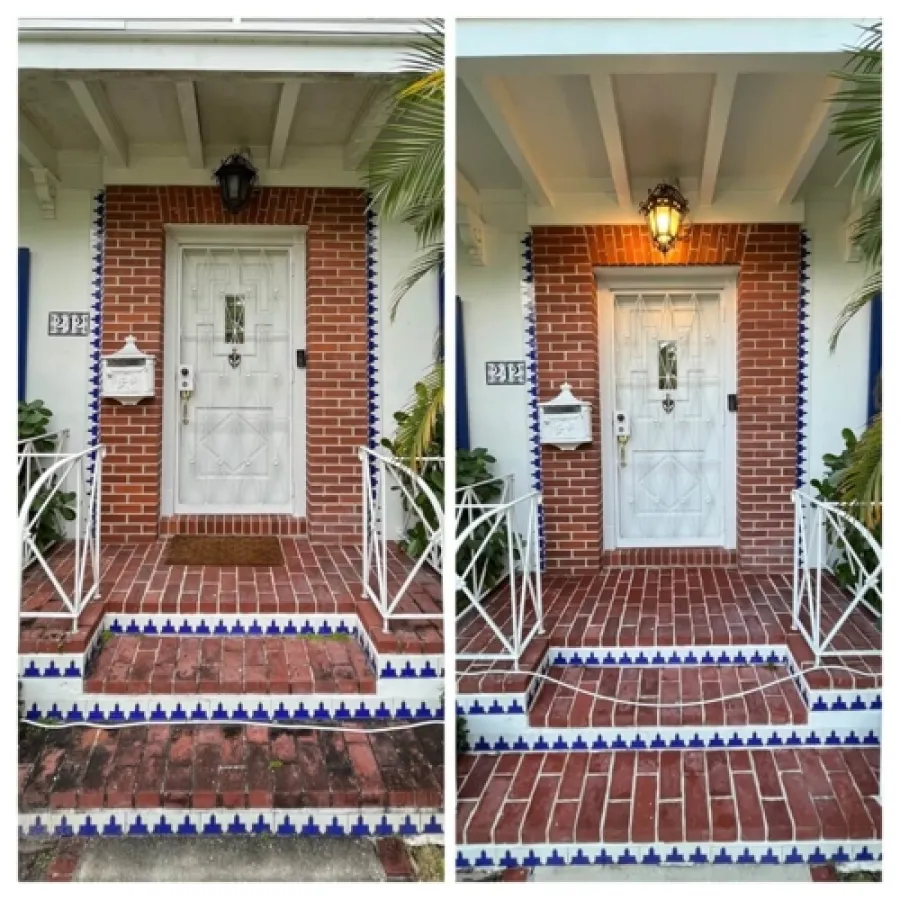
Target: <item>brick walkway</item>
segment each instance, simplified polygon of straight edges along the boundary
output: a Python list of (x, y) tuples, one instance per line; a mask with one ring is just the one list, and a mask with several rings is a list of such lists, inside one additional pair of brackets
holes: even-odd
[[(586, 691), (618, 698), (616, 703), (574, 693), (569, 687), (548, 682), (540, 690), (529, 715), (530, 724), (542, 727), (565, 727), (734, 726), (804, 723), (808, 720), (806, 706), (793, 682), (771, 683), (788, 675), (786, 667), (705, 667), (672, 667), (659, 669), (647, 667), (551, 667), (549, 676)], [(650, 703), (675, 704), (725, 696), (748, 690), (763, 684), (772, 685), (755, 693), (728, 701), (664, 709), (641, 708), (625, 701), (632, 700)]]
[(266, 808), (297, 809), (307, 807), (440, 807), (442, 798), (443, 772), (443, 724), (370, 735), (349, 725), (341, 733), (248, 726), (145, 726), (115, 730), (81, 728), (47, 731), (26, 727), (20, 732), (19, 785), (19, 810), (126, 808)]
[[(618, 647), (741, 645), (784, 645), (791, 630), (792, 589), (790, 576), (745, 574), (734, 568), (671, 567), (651, 568), (607, 568), (592, 576), (572, 577), (553, 575), (543, 578), (544, 621), (548, 639), (553, 647)], [(457, 637), (458, 653), (499, 651), (501, 645), (482, 618), (473, 610), (460, 620)], [(865, 649), (881, 647), (880, 632), (859, 608), (851, 617), (837, 646), (844, 649)], [(825, 627), (836, 621), (847, 602), (835, 584), (824, 584), (823, 620)], [(509, 592), (500, 591), (484, 605), (505, 634), (510, 628)], [(526, 610), (526, 630), (534, 616)]]
[(89, 670), (86, 685), (87, 692), (127, 694), (160, 693), (172, 694), (309, 693), (375, 693), (376, 678), (358, 643), (350, 636), (334, 636), (327, 638), (285, 637), (181, 637), (113, 636), (104, 646)]
[(680, 751), (617, 751), (613, 753), (544, 753), (465, 756), (460, 760), (456, 835), (460, 844), (643, 843), (839, 840), (866, 840), (881, 835), (881, 806), (878, 798), (879, 750), (824, 750)]
[[(370, 601), (362, 598), (360, 553), (358, 545), (314, 545), (306, 537), (281, 537), (286, 565), (275, 567), (199, 566), (169, 566), (164, 564), (166, 540), (124, 546), (104, 545), (101, 558), (101, 602), (91, 603), (82, 616), (77, 633), (72, 633), (70, 623), (60, 619), (27, 620), (20, 627), (20, 652), (81, 652), (106, 612), (128, 614), (202, 614), (211, 616), (227, 614), (357, 614), (380, 652), (402, 652), (404, 647), (420, 653), (442, 653), (440, 580), (427, 570), (420, 570), (397, 611), (433, 613), (435, 619), (392, 623), (390, 632), (383, 632), (381, 615)], [(40, 567), (31, 567), (23, 581), (23, 609), (52, 611), (64, 609)], [(53, 572), (66, 588), (72, 581), (72, 546), (64, 545), (52, 555)], [(411, 563), (394, 548), (389, 565), (389, 587), (395, 591), (407, 577)]]

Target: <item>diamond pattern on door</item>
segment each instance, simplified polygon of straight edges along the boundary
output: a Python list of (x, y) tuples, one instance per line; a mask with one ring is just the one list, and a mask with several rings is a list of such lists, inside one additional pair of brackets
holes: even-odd
[(722, 379), (723, 314), (721, 296), (715, 292), (617, 293), (614, 303), (615, 411), (627, 414), (631, 427), (627, 442), (617, 448), (618, 538), (628, 545), (715, 545), (724, 542), (724, 399)]
[(179, 511), (240, 512), (288, 512), (291, 504), (291, 376), (289, 260), (288, 250), (254, 248), (184, 248), (181, 269), (181, 302), (180, 365), (187, 364), (194, 368), (194, 391), (188, 399), (180, 398), (177, 503)]

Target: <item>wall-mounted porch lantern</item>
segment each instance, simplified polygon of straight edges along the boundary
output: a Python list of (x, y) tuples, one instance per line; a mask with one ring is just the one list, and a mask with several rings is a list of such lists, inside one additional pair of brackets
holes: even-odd
[(214, 177), (219, 185), (221, 200), (225, 209), (232, 214), (237, 214), (248, 205), (252, 197), (253, 190), (258, 180), (258, 171), (246, 156), (240, 153), (234, 153), (222, 162), (214, 173)]
[(683, 235), (686, 217), (689, 211), (689, 204), (676, 185), (663, 182), (648, 192), (648, 198), (638, 206), (639, 213), (646, 218), (653, 245), (665, 255)]

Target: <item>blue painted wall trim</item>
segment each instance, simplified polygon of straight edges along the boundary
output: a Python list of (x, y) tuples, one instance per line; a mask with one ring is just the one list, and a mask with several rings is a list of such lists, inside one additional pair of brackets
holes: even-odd
[[(456, 449), (470, 449), (470, 444), (465, 357), (462, 308), (461, 298), (456, 297), (454, 313), (456, 320), (456, 334), (455, 351), (456, 373), (455, 383), (456, 397), (456, 407), (455, 424), (456, 438), (455, 443)], [(441, 359), (445, 359), (445, 291), (443, 263), (439, 268), (438, 289), (439, 354)]]
[(809, 280), (810, 239), (807, 230), (801, 230), (800, 239), (800, 255), (798, 321), (798, 361), (797, 384), (796, 488), (802, 488), (806, 482), (808, 461), (807, 457), (806, 432), (809, 397)]
[(880, 410), (880, 405), (877, 401), (876, 392), (877, 382), (882, 370), (882, 296), (879, 292), (871, 303), (869, 346), (869, 363), (867, 409), (867, 419), (869, 423)]
[(27, 248), (18, 248), (18, 401), (25, 401), (27, 388), (27, 362), (29, 307), (30, 277), (30, 263), (31, 251)]

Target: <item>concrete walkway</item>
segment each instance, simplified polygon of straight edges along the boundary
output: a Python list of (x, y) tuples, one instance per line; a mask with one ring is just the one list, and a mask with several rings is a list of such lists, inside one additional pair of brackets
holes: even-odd
[(73, 874), (72, 881), (123, 882), (167, 882), (184, 881), (207, 882), (385, 881), (385, 872), (377, 854), (374, 842), (360, 839), (295, 838), (253, 836), (246, 837), (210, 837), (154, 838), (150, 837), (94, 839), (87, 842)]
[(809, 867), (804, 865), (698, 865), (694, 866), (612, 866), (536, 867), (531, 880), (537, 882), (751, 882), (808, 882), (812, 880)]

